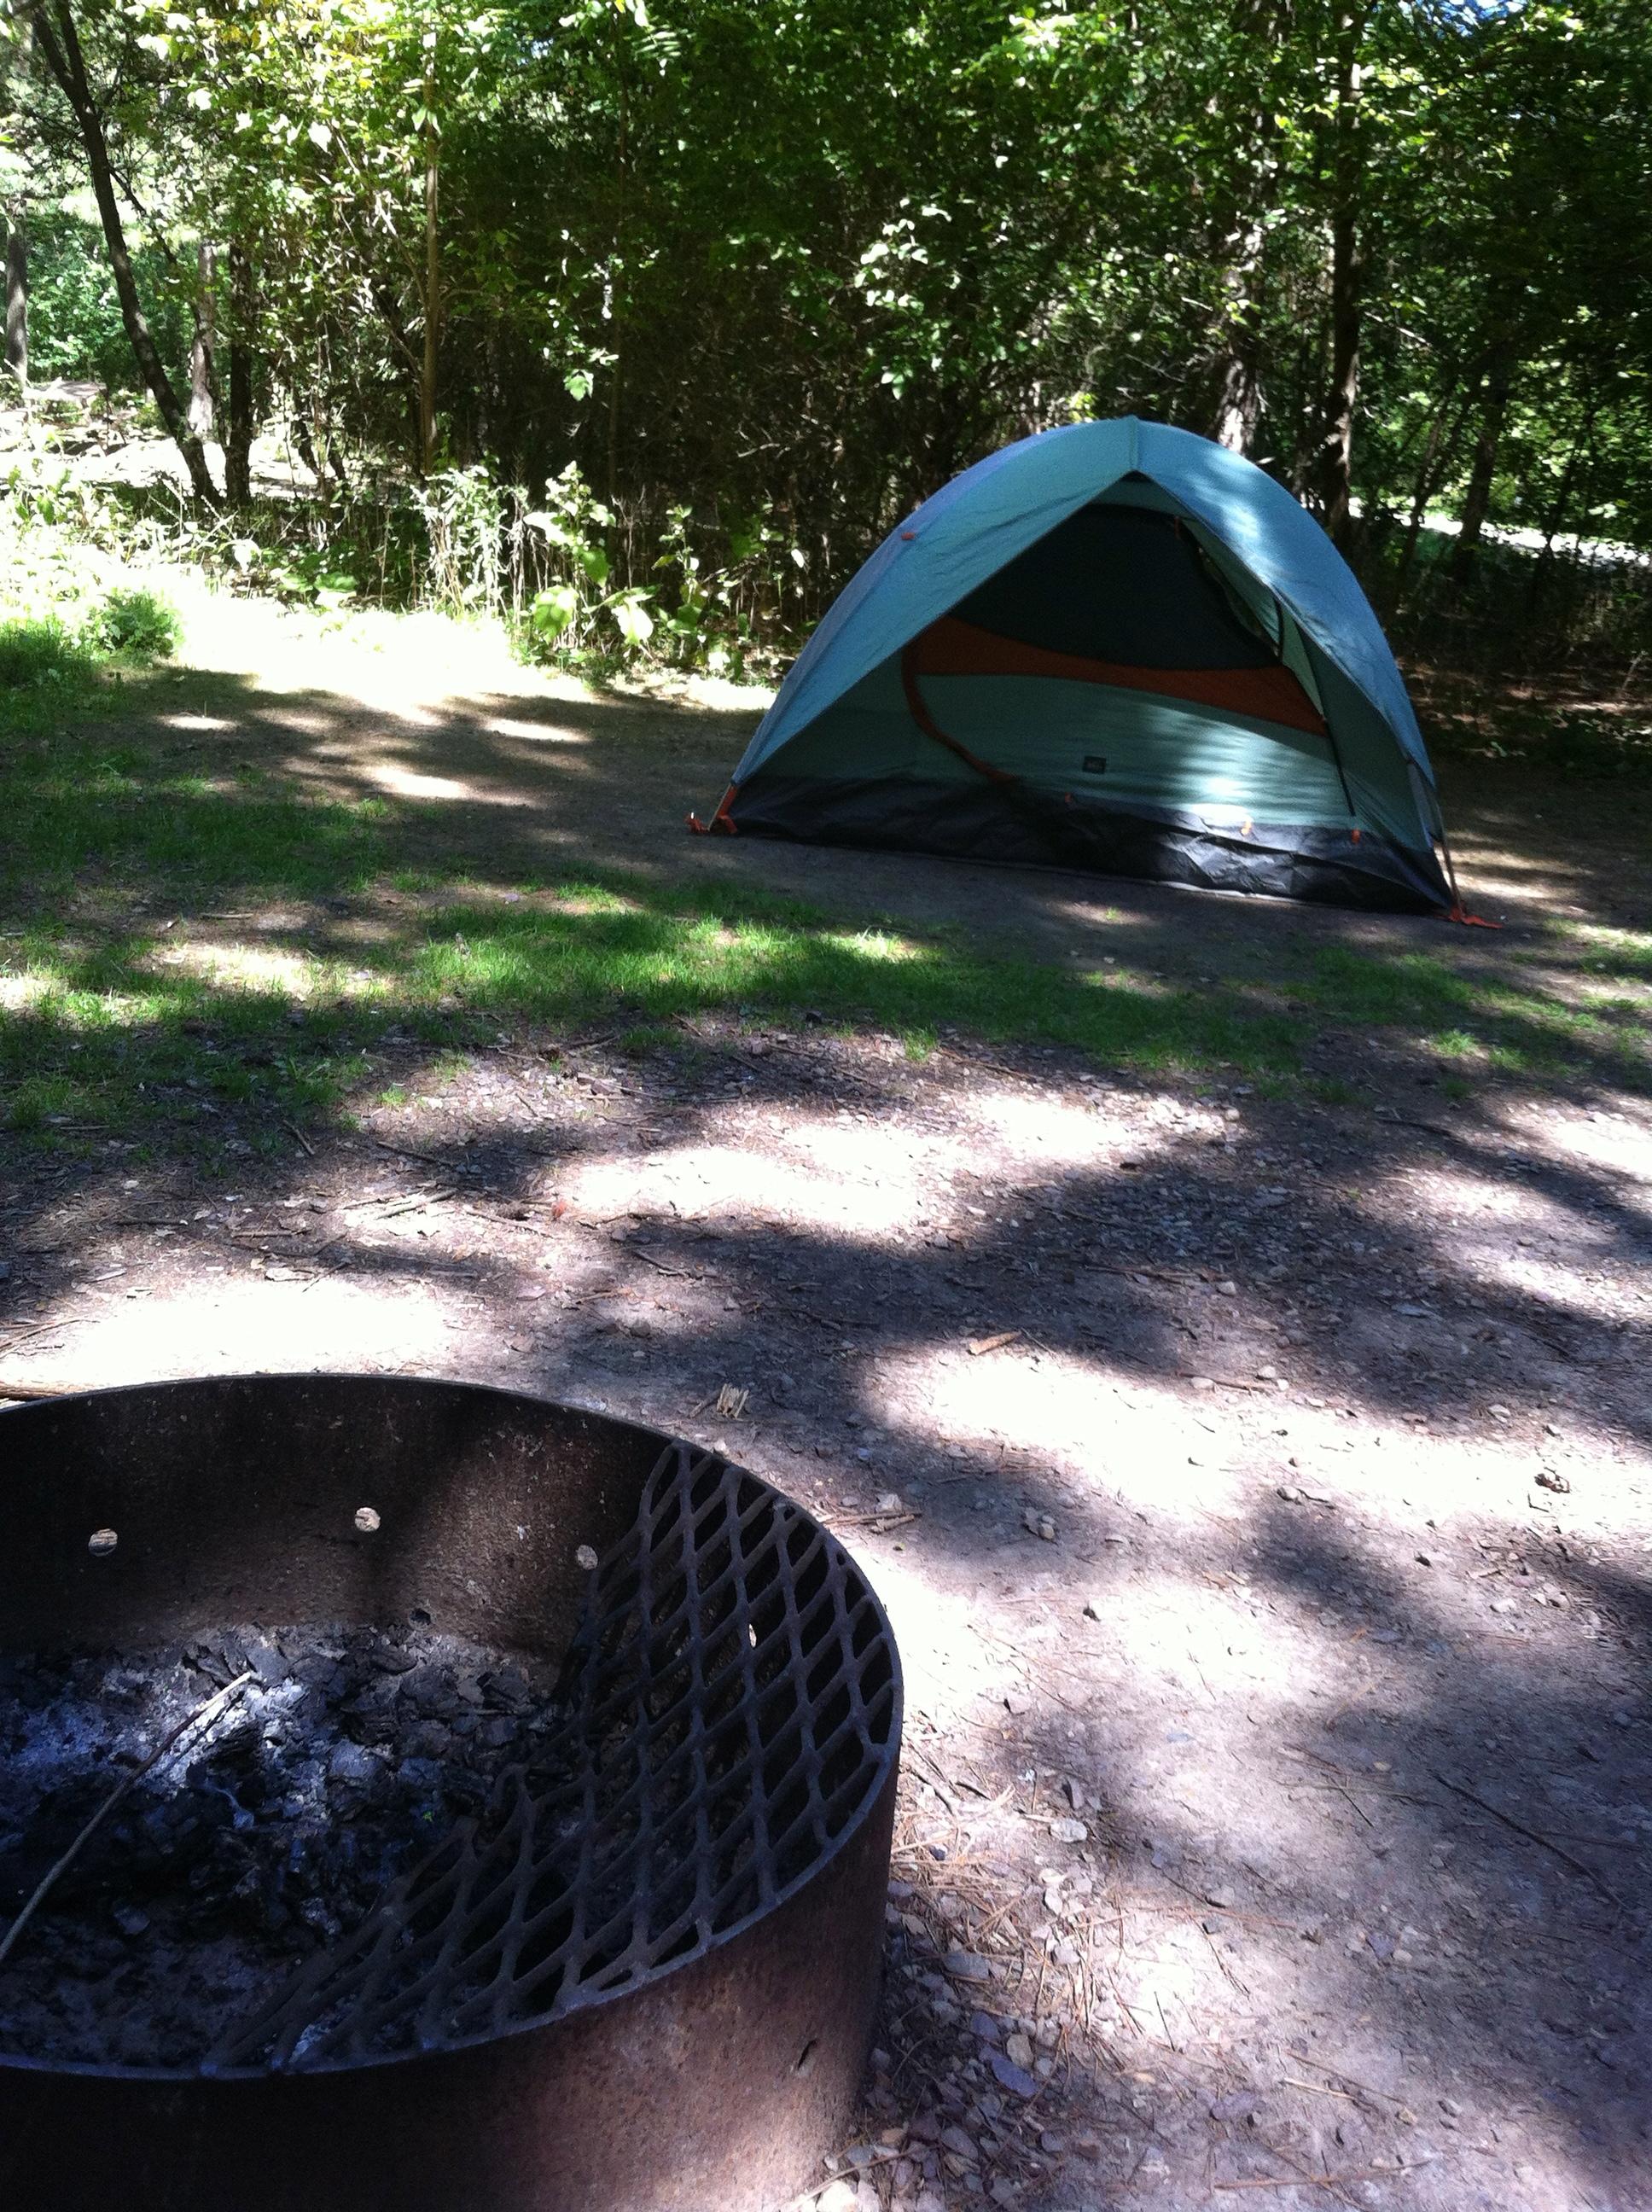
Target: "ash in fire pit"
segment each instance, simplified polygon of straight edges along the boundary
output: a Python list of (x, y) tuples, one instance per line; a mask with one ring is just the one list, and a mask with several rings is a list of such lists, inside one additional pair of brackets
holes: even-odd
[(847, 2119), (872, 2035), (900, 1734), (899, 1662), (882, 1608), (853, 1560), (799, 1504), (721, 1456), (593, 1413), (463, 1384), (383, 1377), (258, 1376), (148, 1386), (31, 1405), (0, 1419), (0, 2203), (52, 2212), (118, 2203), (124, 2212), (764, 2212), (807, 2184)]
[[(312, 1954), (351, 1931), (398, 1876), (467, 1817), (484, 1813), (505, 1771), (524, 1767), (541, 1784), (567, 1778), (550, 1741), (567, 1715), (554, 1698), (555, 1670), (508, 1659), (433, 1629), (416, 1617), (399, 1633), (365, 1628), (243, 1626), (179, 1645), (113, 1655), (0, 1659), (0, 1910), (8, 1924), (118, 1787), (182, 1725), (178, 1742), (141, 1777), (56, 1881), (0, 1971), (0, 2051), (56, 2061), (170, 2067), (194, 2063)], [(240, 1686), (188, 1726), (219, 1689)]]

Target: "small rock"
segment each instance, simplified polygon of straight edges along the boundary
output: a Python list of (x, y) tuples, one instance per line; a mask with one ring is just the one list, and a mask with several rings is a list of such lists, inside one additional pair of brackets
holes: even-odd
[(1538, 1473), (1534, 1480), (1539, 1486), (1558, 1494), (1569, 1494), (1571, 1489), (1570, 1480), (1553, 1468), (1543, 1468)]
[(993, 1978), (991, 1963), (981, 1955), (960, 1950), (947, 1953), (944, 1964), (946, 1973), (954, 1979), (976, 1984), (989, 1983)]
[(971, 2032), (980, 2039), (991, 2045), (997, 2045), (1002, 2039), (999, 2023), (992, 2016), (978, 2010), (971, 2017), (969, 2024)]
[(900, 1515), (906, 1510), (899, 1492), (889, 1492), (879, 1495), (875, 1510), (880, 1515)]
[(598, 1564), (598, 1553), (590, 1545), (581, 1545), (577, 1547), (574, 1554), (575, 1563), (580, 1569), (587, 1572), (594, 1571)]
[(1083, 1607), (1084, 1618), (1096, 1621), (1102, 1620), (1103, 1617), (1102, 1599), (1096, 1595), (1092, 1595), (1085, 1602)]
[(122, 1935), (134, 1939), (144, 1933), (150, 1925), (149, 1916), (134, 1905), (123, 1904), (116, 1906), (112, 1916), (115, 1924)]
[(359, 1785), (371, 1781), (380, 1772), (380, 1763), (364, 1747), (345, 1738), (334, 1746), (328, 1761), (328, 1773), (331, 1779)]
[(1079, 1844), (1088, 1840), (1089, 1832), (1084, 1823), (1076, 1819), (1063, 1817), (1050, 1821), (1049, 1832), (1055, 1840), (1070, 1844)]
[(1032, 2073), (1016, 2064), (1005, 2054), (993, 2052), (990, 2061), (991, 2071), (1002, 2087), (1023, 2099), (1029, 2099), (1037, 2093), (1038, 2080)]
[(979, 2154), (975, 2142), (955, 2123), (943, 2129), (938, 2139), (941, 2147), (973, 2166), (978, 2162)]
[(1034, 2057), (1033, 2046), (1028, 2037), (1017, 2030), (1005, 2038), (1004, 2052), (1012, 2064), (1024, 2069), (1030, 2069)]
[(1304, 1493), (1298, 1486), (1290, 1484), (1283, 1484), (1277, 1486), (1276, 1493), (1281, 1501), (1294, 1504), (1303, 1501)]

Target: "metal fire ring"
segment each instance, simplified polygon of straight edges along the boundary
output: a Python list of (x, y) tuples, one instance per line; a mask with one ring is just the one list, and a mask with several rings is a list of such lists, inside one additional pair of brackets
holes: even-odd
[(304, 1375), (185, 1381), (63, 1398), (0, 1414), (0, 1650), (99, 1648), (200, 1632), (235, 1620), (402, 1622), (417, 1607), (442, 1631), (562, 1662), (558, 1780), (539, 1790), (519, 1770), (484, 1816), (438, 1840), (355, 1930), (320, 1954), (197, 2065), (176, 2070), (52, 2063), (0, 2053), (0, 2197), (47, 2212), (112, 2202), (138, 2212), (766, 2212), (809, 2184), (849, 2118), (871, 2045), (902, 1714), (898, 1654), (884, 1611), (848, 1553), (796, 1503), (719, 1455), (601, 1414), (479, 1386), (402, 1378)]

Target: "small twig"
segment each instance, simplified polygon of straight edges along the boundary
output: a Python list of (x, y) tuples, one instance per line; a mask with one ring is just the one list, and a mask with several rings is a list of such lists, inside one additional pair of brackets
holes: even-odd
[(9, 1382), (0, 1379), (0, 1401), (27, 1401), (48, 1399), (69, 1394), (72, 1389), (71, 1385), (18, 1382)]
[(282, 1125), (295, 1139), (307, 1156), (313, 1158), (316, 1156), (314, 1148), (295, 1122), (283, 1118)]
[(1516, 1832), (1546, 1849), (1588, 1879), (1613, 1905), (1622, 1910), (1622, 1901), (1596, 1869), (1569, 1851), (1552, 1838), (1529, 1827), (1436, 1769), (1435, 1777), (1442, 1784)]
[(426, 1152), (390, 1143), (386, 1140), (374, 1137), (372, 1141), (376, 1147), (399, 1158), (415, 1160), (440, 1168), (447, 1176), (464, 1172), (464, 1165)]
[(1403, 2178), (1413, 2169), (1373, 2166), (1334, 2176), (1319, 2177), (1303, 2170), (1284, 2177), (1248, 2178), (1212, 2183), (1212, 2187), (1218, 2191), (1262, 2190), (1309, 2186), (1327, 2189), (1337, 2193), (1352, 2182), (1380, 2179), (1391, 2180)]
[(1325, 2084), (1315, 2083), (1288, 2076), (1281, 2076), (1280, 2085), (1350, 2102), (1357, 2105), (1360, 2100), (1350, 2093)]
[(657, 1259), (641, 1246), (634, 1243), (629, 1248), (635, 1255), (658, 1272), (665, 1275), (689, 1280), (706, 1280), (703, 1275), (692, 1271), (674, 1267)]
[(71, 1326), (70, 1322), (61, 1317), (39, 1323), (29, 1328), (13, 1333), (0, 1346), (0, 1352), (9, 1351), (17, 1345), (38, 1336)]
[(136, 1784), (173, 1748), (186, 1732), (211, 1716), (255, 1677), (255, 1670), (249, 1669), (216, 1692), (175, 1728), (138, 1767), (123, 1779), (97, 1809), (32, 1893), (0, 1942), (0, 1965), (3, 1963), (38, 1908), (95, 1832)]
[(1330, 2074), (1375, 2104), (1391, 2106), (1402, 2113), (1409, 2109), (1403, 2100), (1390, 2093), (1377, 2091), (1348, 2074), (1346, 2070), (1316, 2059), (1305, 2053), (1291, 2050), (1287, 2046), (1289, 2056), (1296, 2061), (1316, 2070)]

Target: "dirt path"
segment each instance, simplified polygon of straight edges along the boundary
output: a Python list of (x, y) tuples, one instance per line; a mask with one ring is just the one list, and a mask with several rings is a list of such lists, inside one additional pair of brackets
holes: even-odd
[[(840, 1527), (891, 1607), (908, 1674), (908, 1725), (888, 1998), (864, 2127), (824, 2204), (1048, 2208), (1243, 2203), (1637, 2211), (1652, 2203), (1646, 1901), (1652, 1864), (1652, 1713), (1648, 1711), (1652, 1164), (1647, 1107), (1588, 1060), (1541, 1089), (1485, 1083), (1449, 1112), (1417, 1056), (1379, 1030), (1358, 1046), (1361, 1103), (1266, 1097), (1234, 1079), (1126, 1079), (1065, 1053), (950, 1040), (919, 1065), (890, 1040), (703, 1017), (640, 1060), (601, 1034), (556, 1058), (541, 1036), (506, 1032), (458, 1067), (405, 1039), (374, 1074), (407, 1103), (363, 1106), (360, 1128), (312, 1131), (225, 1188), (172, 1156), (137, 1166), (116, 1139), (81, 1161), (10, 1150), (0, 1222), (0, 1378), (42, 1385), (247, 1367), (375, 1366), (471, 1376), (579, 1399), (722, 1443)], [(213, 700), (161, 706), (159, 741), (261, 765), (307, 787), (423, 800), (430, 842), (503, 889), (527, 869), (714, 870), (914, 927), (944, 921), (1086, 963), (1119, 950), (1167, 975), (1228, 974), (1321, 943), (1486, 965), (1575, 957), (1547, 926), (1561, 912), (1588, 933), (1643, 920), (1645, 848), (1619, 795), (1461, 787), (1454, 795), (1467, 889), (1511, 925), (1500, 935), (1215, 900), (1124, 884), (683, 837), (681, 811), (714, 799), (752, 710), (598, 701), (509, 678), (466, 699), (358, 638), (283, 685), (258, 638)], [(269, 915), (190, 927), (256, 951)]]

